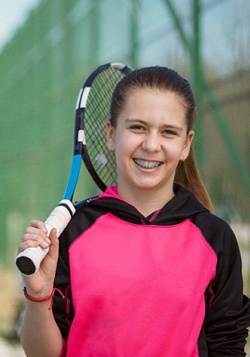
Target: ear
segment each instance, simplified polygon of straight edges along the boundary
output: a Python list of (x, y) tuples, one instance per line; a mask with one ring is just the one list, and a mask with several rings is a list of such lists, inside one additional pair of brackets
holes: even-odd
[(194, 138), (195, 133), (194, 132), (193, 130), (190, 130), (187, 135), (186, 142), (184, 146), (184, 148), (181, 155), (181, 161), (185, 161), (187, 158), (189, 154), (192, 142)]
[(114, 151), (115, 148), (114, 143), (114, 128), (111, 124), (110, 120), (107, 120), (106, 123), (106, 133), (107, 141), (107, 145), (110, 151)]

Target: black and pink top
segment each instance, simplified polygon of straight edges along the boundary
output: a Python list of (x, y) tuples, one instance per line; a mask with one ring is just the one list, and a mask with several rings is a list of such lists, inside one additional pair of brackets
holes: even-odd
[(234, 234), (225, 222), (208, 212), (196, 199), (193, 195), (181, 186), (176, 186), (175, 197), (160, 210), (146, 218), (132, 206), (121, 199), (116, 192), (116, 187), (110, 187), (97, 198), (79, 207), (74, 217), (60, 238), (60, 255), (55, 282), (55, 286), (65, 293), (68, 299), (62, 299), (59, 295), (54, 298), (53, 312), (67, 346), (61, 356), (74, 357), (180, 357), (244, 356), (244, 348), (247, 329), (250, 323), (250, 302), (242, 293), (241, 261), (237, 243)]

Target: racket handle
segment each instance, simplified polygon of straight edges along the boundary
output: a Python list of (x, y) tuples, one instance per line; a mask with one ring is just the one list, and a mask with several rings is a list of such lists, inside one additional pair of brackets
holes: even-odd
[[(44, 249), (39, 246), (37, 247), (31, 247), (26, 249), (17, 255), (16, 260), (16, 264), (21, 273), (28, 276), (34, 275), (39, 269), (40, 265), (42, 261), (45, 257), (48, 252), (48, 248)], [(68, 224), (74, 214), (76, 210), (74, 206), (70, 200), (64, 200), (61, 200), (57, 207), (53, 210), (45, 222), (45, 225), (48, 231), (48, 236), (52, 228), (56, 228), (58, 237), (59, 237), (65, 228)]]

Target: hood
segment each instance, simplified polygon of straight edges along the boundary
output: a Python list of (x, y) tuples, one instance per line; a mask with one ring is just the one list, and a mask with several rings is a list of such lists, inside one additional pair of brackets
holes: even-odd
[(156, 212), (152, 212), (148, 217), (144, 217), (136, 208), (122, 199), (116, 192), (116, 186), (111, 186), (107, 188), (105, 192), (101, 193), (92, 203), (100, 208), (107, 209), (116, 216), (133, 223), (137, 223), (159, 225), (170, 225), (179, 223), (199, 213), (208, 211), (196, 198), (194, 195), (182, 186), (176, 184), (174, 191), (175, 191), (175, 195), (163, 208)]

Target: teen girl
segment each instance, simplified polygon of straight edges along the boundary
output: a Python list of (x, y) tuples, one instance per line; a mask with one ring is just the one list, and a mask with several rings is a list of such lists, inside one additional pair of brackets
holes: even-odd
[(116, 187), (110, 187), (87, 205), (80, 207), (60, 238), (60, 246), (54, 229), (47, 238), (45, 226), (41, 221), (33, 221), (27, 229), (19, 246), (19, 252), (30, 246), (51, 247), (36, 276), (23, 277), (25, 283), (26, 311), (21, 336), (22, 346), (29, 357), (91, 357), (186, 357), (245, 356), (244, 350), (250, 318), (250, 301), (243, 295), (240, 254), (235, 236), (227, 224), (212, 214), (212, 205), (197, 171), (192, 151), (193, 129), (196, 115), (194, 98), (189, 83), (174, 71), (164, 67), (149, 67), (134, 71), (126, 76), (118, 85), (113, 94), (110, 119), (107, 124), (107, 142), (116, 157), (118, 181)]

